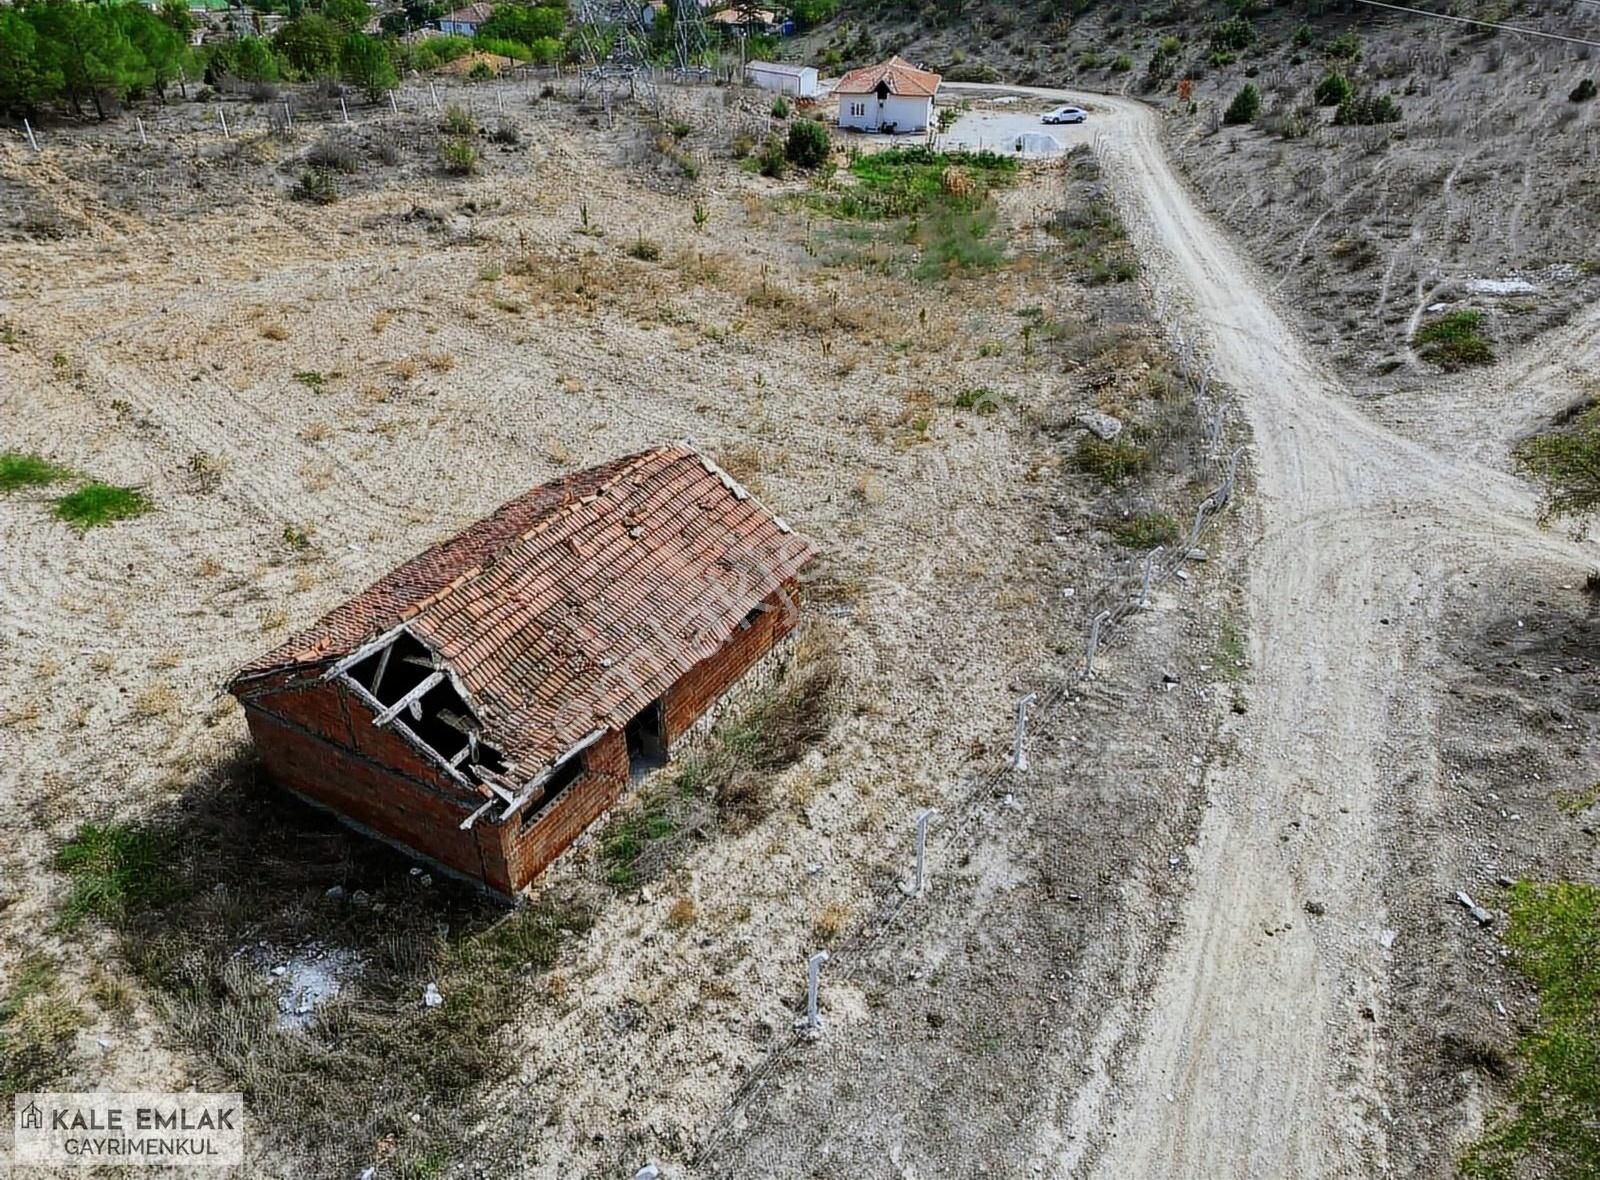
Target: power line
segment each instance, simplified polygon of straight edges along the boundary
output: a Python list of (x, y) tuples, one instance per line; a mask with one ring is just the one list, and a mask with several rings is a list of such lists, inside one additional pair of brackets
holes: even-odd
[(1377, 0), (1355, 0), (1355, 2), (1369, 6), (1458, 23), (1513, 32), (1527, 36), (1538, 37), (1597, 48), (1600, 48), (1600, 41), (1540, 31), (1523, 27), (1434, 12), (1387, 3)]

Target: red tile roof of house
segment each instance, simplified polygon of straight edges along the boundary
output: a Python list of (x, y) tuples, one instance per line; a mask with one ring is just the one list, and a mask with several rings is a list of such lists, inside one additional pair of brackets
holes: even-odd
[(875, 93), (881, 84), (887, 84), (889, 93), (900, 96), (923, 97), (934, 97), (943, 78), (938, 74), (916, 68), (897, 55), (883, 63), (851, 71), (844, 76), (834, 88), (834, 94), (862, 95)]
[(512, 776), (533, 774), (596, 729), (620, 728), (732, 635), (753, 608), (811, 561), (816, 549), (706, 458), (687, 448), (668, 445), (542, 484), (462, 532), (406, 562), (284, 644), (240, 669), (228, 688), (244, 697), (259, 678), (291, 670), (322, 670), (400, 625), (449, 663), (483, 726), (485, 739), (505, 754)]

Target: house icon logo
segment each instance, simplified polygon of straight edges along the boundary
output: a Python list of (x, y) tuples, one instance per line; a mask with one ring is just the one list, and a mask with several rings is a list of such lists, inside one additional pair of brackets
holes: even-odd
[(43, 1112), (37, 1104), (31, 1101), (18, 1112), (20, 1128), (24, 1130), (38, 1130), (43, 1128)]

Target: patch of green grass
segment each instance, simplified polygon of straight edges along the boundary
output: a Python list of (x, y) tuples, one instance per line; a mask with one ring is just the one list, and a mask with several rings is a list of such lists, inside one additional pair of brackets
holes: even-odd
[(1596, 783), (1585, 790), (1574, 792), (1562, 792), (1556, 796), (1557, 807), (1567, 816), (1577, 816), (1600, 802), (1600, 783)]
[(992, 389), (986, 387), (967, 388), (957, 394), (953, 403), (956, 408), (969, 410), (980, 415), (991, 415), (999, 411), (1002, 401), (1002, 395)]
[(1418, 328), (1411, 341), (1424, 358), (1447, 368), (1493, 363), (1494, 354), (1491, 344), (1482, 336), (1483, 313), (1472, 310), (1461, 310), (1448, 313)]
[(674, 834), (678, 826), (667, 813), (671, 800), (670, 793), (660, 792), (647, 797), (641, 796), (635, 809), (618, 817), (607, 825), (599, 845), (599, 856), (607, 882), (620, 890), (630, 890), (639, 883), (638, 863), (651, 845), (666, 840)]
[(662, 256), (662, 249), (659, 243), (651, 239), (644, 237), (641, 232), (635, 240), (628, 245), (626, 252), (629, 256), (637, 260), (648, 262), (658, 262)]
[(95, 482), (91, 482), (55, 500), (53, 510), (56, 517), (68, 523), (81, 532), (90, 528), (140, 516), (152, 510), (154, 506), (149, 497), (136, 489)]
[(990, 237), (997, 219), (991, 206), (974, 210), (955, 209), (943, 210), (919, 223), (917, 237), (923, 248), (915, 273), (918, 278), (928, 280), (949, 278), (962, 273), (994, 269), (1005, 261), (1005, 248)]
[(1171, 516), (1159, 513), (1145, 513), (1116, 520), (1107, 525), (1107, 531), (1122, 545), (1141, 550), (1149, 550), (1159, 546), (1172, 546), (1178, 542), (1180, 535), (1180, 526)]
[[(490, 1114), (483, 1099), (519, 1063), (505, 1026), (539, 999), (539, 975), (554, 963), (566, 938), (587, 928), (590, 914), (581, 902), (546, 899), (512, 910), (445, 879), (424, 886), (407, 859), (269, 788), (248, 762), (223, 766), (168, 815), (145, 827), (87, 827), (60, 854), (73, 885), (62, 908), (62, 923), (104, 924), (172, 1041), (205, 1060), (207, 1071), (243, 1092), (297, 1175), (354, 1175), (371, 1162), (374, 1143), (387, 1139), (394, 1150), (386, 1172), (398, 1177), (440, 1175), (475, 1151), (471, 1128)], [(343, 951), (355, 965), (341, 973), (341, 993), (319, 1007), (303, 1030), (279, 1027), (281, 984), (269, 974), (274, 958), (310, 945)], [(431, 981), (444, 996), (444, 1005), (429, 1010), (419, 1000)], [(348, 892), (337, 900), (325, 894), (336, 883)]]
[(1085, 190), (1073, 194), (1068, 205), (1056, 213), (1046, 226), (1047, 232), (1060, 243), (1061, 250), (1082, 281), (1092, 286), (1130, 281), (1138, 275), (1137, 258), (1123, 222), (1113, 205), (1098, 186), (1076, 186)]
[(62, 927), (72, 929), (89, 916), (110, 920), (123, 916), (129, 906), (157, 898), (162, 888), (164, 848), (151, 832), (119, 824), (102, 825), (86, 824), (56, 854), (56, 868), (69, 876), (70, 887), (62, 908)]
[(1072, 463), (1075, 468), (1098, 479), (1108, 486), (1118, 486), (1140, 475), (1151, 466), (1151, 456), (1147, 449), (1127, 439), (1103, 440), (1087, 433), (1080, 439), (1072, 457)]
[(71, 470), (39, 456), (21, 452), (7, 451), (0, 454), (0, 492), (8, 492), (26, 487), (44, 486), (70, 478), (73, 474)]
[(1518, 1043), (1520, 1070), (1512, 1089), (1510, 1109), (1490, 1121), (1484, 1135), (1462, 1159), (1462, 1174), (1482, 1180), (1508, 1180), (1535, 1175), (1555, 1180), (1587, 1180), (1600, 1174), (1600, 886), (1570, 881), (1540, 882), (1521, 880), (1508, 892), (1509, 923), (1505, 938), (1517, 965), (1539, 989), (1538, 1023)]
[(1231, 616), (1224, 615), (1220, 620), (1217, 642), (1217, 656), (1218, 670), (1223, 679), (1232, 680), (1242, 679), (1247, 669), (1247, 651), (1243, 632)]
[(313, 371), (303, 371), (293, 374), (293, 379), (307, 388), (314, 390), (322, 388), (325, 384), (326, 379), (321, 372)]
[(1524, 441), (1514, 452), (1518, 469), (1538, 480), (1545, 492), (1545, 516), (1582, 515), (1600, 507), (1600, 405), (1582, 412), (1556, 430)]
[(44, 954), (26, 955), (15, 969), (10, 986), (0, 994), (0, 1092), (25, 1092), (46, 1089), (64, 1072), (70, 1053), (72, 1035), (83, 1022), (83, 1013), (61, 993), (58, 962)]

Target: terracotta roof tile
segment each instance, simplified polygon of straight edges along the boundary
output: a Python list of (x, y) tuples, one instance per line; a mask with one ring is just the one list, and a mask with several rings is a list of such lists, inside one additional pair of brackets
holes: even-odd
[(886, 83), (890, 94), (915, 97), (935, 97), (942, 80), (940, 75), (914, 67), (896, 54), (884, 63), (849, 71), (834, 88), (833, 94), (862, 95), (875, 93), (880, 85)]
[(808, 564), (816, 550), (702, 457), (685, 447), (661, 447), (536, 487), (459, 534), (408, 561), (277, 649), (244, 666), (229, 683), (232, 691), (245, 694), (254, 679), (292, 669), (328, 666), (403, 622), (413, 635), (444, 657), (464, 685), (484, 725), (484, 738), (505, 753), (513, 774), (532, 774), (596, 728), (620, 728), (685, 672), (720, 646), (758, 603)]

